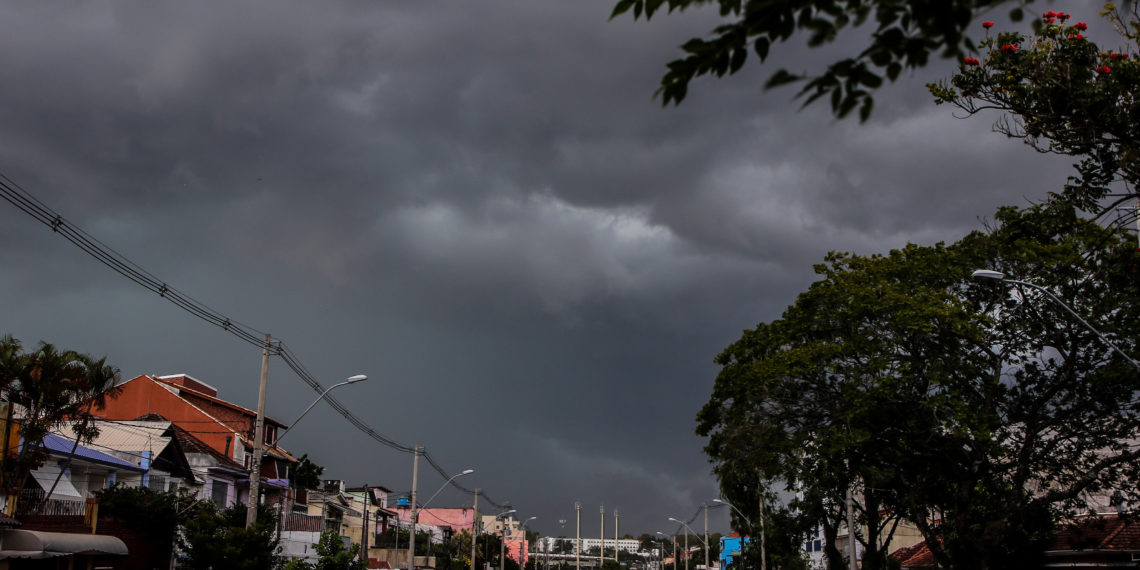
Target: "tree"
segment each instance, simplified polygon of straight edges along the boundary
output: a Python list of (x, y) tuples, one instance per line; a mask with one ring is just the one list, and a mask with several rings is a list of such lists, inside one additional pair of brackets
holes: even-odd
[(179, 537), (179, 545), (186, 556), (183, 565), (192, 570), (269, 570), (281, 567), (283, 562), (278, 550), (276, 535), (277, 518), (274, 510), (259, 503), (257, 521), (246, 529), (246, 506), (239, 504), (220, 510), (210, 501), (199, 501), (186, 520), (183, 531)]
[[(714, 3), (726, 22), (713, 29), (709, 39), (693, 38), (682, 45), (684, 56), (669, 63), (658, 90), (664, 105), (678, 104), (686, 97), (690, 81), (698, 76), (734, 74), (744, 66), (751, 50), (763, 63), (774, 44), (785, 42), (797, 34), (806, 35), (806, 43), (813, 48), (834, 42), (841, 31), (873, 22), (868, 45), (853, 56), (843, 56), (816, 75), (798, 75), (782, 69), (775, 71), (767, 83), (768, 88), (805, 79), (800, 95), (806, 97), (805, 105), (827, 96), (834, 114), (842, 118), (858, 107), (861, 120), (868, 118), (873, 108), (873, 92), (887, 80), (895, 81), (903, 72), (925, 66), (932, 56), (959, 57), (971, 52), (972, 42), (966, 33), (969, 25), (978, 15), (1006, 2), (1002, 0), (949, 0), (927, 1), (880, 0), (618, 0), (610, 18), (632, 11), (635, 19), (644, 15), (647, 20), (667, 6), (669, 13)], [(1023, 15), (1022, 6), (1032, 0), (1018, 0), (1010, 13), (1011, 19), (1020, 20)]]
[(22, 487), (30, 471), (41, 466), (49, 454), (42, 444), (48, 434), (65, 427), (69, 428), (75, 437), (72, 454), (80, 443), (88, 443), (99, 433), (91, 424), (92, 412), (118, 391), (119, 369), (106, 363), (106, 357), (99, 358), (69, 350), (61, 350), (50, 344), (41, 342), (35, 351), (23, 352), (21, 343), (8, 334), (0, 338), (0, 388), (9, 402), (20, 407), (22, 413), (16, 421), (23, 444), (14, 458), (9, 461), (9, 452), (4, 454), (5, 465), (1, 471), (5, 487)]
[(297, 466), (289, 471), (288, 476), (291, 487), (299, 489), (318, 489), (321, 485), (321, 476), (325, 468), (308, 459), (307, 452), (299, 458)]
[(360, 557), (360, 544), (354, 544), (349, 548), (345, 548), (342, 538), (337, 534), (331, 531), (323, 531), (318, 543), (314, 545), (318, 556), (318, 561), (314, 564), (299, 560), (292, 560), (286, 566), (286, 570), (367, 570), (367, 561)]
[(173, 546), (177, 532), (184, 522), (187, 514), (198, 502), (186, 488), (169, 491), (156, 491), (144, 486), (132, 487), (116, 484), (110, 487), (94, 492), (99, 501), (99, 515), (121, 521), (128, 527), (143, 534), (152, 543), (157, 545), (160, 549), (169, 551)]
[[(960, 70), (947, 82), (928, 85), (937, 102), (951, 104), (971, 116), (993, 110), (1004, 113), (995, 126), (998, 132), (1021, 139), (1038, 151), (1078, 157), (1077, 174), (1066, 188), (1066, 194), (1080, 209), (1097, 213), (1110, 212), (1116, 204), (1136, 197), (1136, 185), (1140, 180), (1140, 116), (1136, 112), (1140, 87), (1140, 63), (1136, 60), (1140, 26), (1136, 12), (1140, 5), (1132, 2), (1130, 14), (1109, 5), (1104, 14), (1125, 43), (1123, 50), (1104, 50), (1084, 36), (1090, 25), (1062, 12), (1046, 11), (1034, 34), (994, 31), (992, 22), (985, 22), (986, 37), (981, 43), (983, 58), (963, 58)], [(1129, 190), (1109, 204), (1102, 204), (1114, 183), (1122, 182)]]
[[(1085, 501), (1092, 495), (1118, 489), (1133, 498), (1140, 479), (1140, 452), (1128, 444), (1140, 426), (1140, 374), (1089, 330), (1034, 291), (969, 280), (971, 270), (991, 266), (1023, 279), (1040, 281), (1133, 355), (1140, 335), (1134, 271), (1138, 253), (1123, 234), (1079, 217), (1070, 202), (1057, 198), (1032, 208), (999, 210), (991, 233), (975, 232), (951, 246), (908, 246), (885, 255), (832, 254), (816, 270), (821, 276), (779, 319), (746, 332), (716, 359), (721, 368), (710, 400), (699, 413), (697, 433), (710, 438), (706, 448), (725, 496), (738, 507), (757, 504), (761, 495), (780, 485), (798, 495), (792, 505), (801, 518), (798, 528), (819, 523), (828, 539), (834, 539), (849, 492), (856, 498), (857, 538), (865, 547), (863, 568), (882, 568), (889, 564), (881, 547), (900, 518), (917, 525), (943, 567), (1004, 568), (1029, 564), (1048, 545), (1056, 518), (1087, 511)], [(842, 552), (828, 551), (829, 565), (843, 567)]]

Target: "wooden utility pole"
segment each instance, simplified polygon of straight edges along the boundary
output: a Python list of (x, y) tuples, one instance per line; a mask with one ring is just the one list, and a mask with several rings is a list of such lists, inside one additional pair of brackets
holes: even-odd
[(253, 446), (253, 453), (250, 468), (250, 483), (246, 527), (250, 527), (257, 521), (257, 507), (259, 503), (261, 462), (263, 455), (264, 429), (270, 343), (270, 335), (266, 333), (262, 361), (257, 411)]

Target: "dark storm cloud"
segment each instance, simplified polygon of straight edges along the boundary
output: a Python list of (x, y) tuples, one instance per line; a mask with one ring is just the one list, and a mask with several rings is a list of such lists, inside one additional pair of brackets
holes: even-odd
[[(668, 531), (666, 517), (686, 518), (717, 491), (691, 427), (717, 373), (711, 359), (746, 328), (776, 316), (812, 278), (811, 268), (828, 250), (883, 251), (912, 242), (952, 241), (971, 230), (998, 205), (1022, 203), (1062, 184), (1069, 165), (990, 134), (989, 119), (960, 120), (931, 104), (921, 85), (952, 70), (944, 61), (883, 91), (875, 116), (866, 125), (833, 120), (821, 105), (798, 112), (793, 90), (762, 91), (769, 68), (747, 67), (738, 77), (697, 81), (682, 107), (663, 109), (650, 95), (678, 43), (715, 25), (715, 14), (698, 11), (643, 22), (607, 21), (611, 2), (165, 2), (104, 2), (5, 3), (0, 44), (0, 170), (72, 221), (169, 283), (228, 315), (284, 338), (325, 385), (360, 371), (372, 378), (338, 397), (380, 431), (406, 444), (421, 442), (448, 467), (478, 469), (467, 483), (534, 515), (543, 532), (558, 532), (578, 499), (584, 503), (584, 525), (596, 525), (598, 503), (621, 509), (623, 532)], [(220, 388), (224, 397), (252, 406), (260, 353), (124, 282), (12, 208), (0, 209), (0, 291), (18, 303), (6, 309), (5, 332), (110, 356), (127, 375), (186, 372)], [(318, 458), (333, 477), (409, 490), (411, 458), (373, 443), (321, 405), (290, 436), (290, 447)], [(311, 401), (313, 394), (277, 364), (269, 412), (285, 422)], [(817, 68), (830, 55), (789, 44), (774, 58), (793, 70)], [(471, 498), (445, 493), (438, 500), (459, 504)], [(429, 471), (420, 489), (443, 483)]]

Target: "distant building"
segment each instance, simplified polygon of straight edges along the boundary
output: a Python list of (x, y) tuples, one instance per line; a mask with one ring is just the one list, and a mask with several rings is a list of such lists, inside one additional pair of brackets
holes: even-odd
[(744, 546), (750, 542), (751, 538), (735, 534), (727, 536), (721, 537), (720, 541), (721, 545), (720, 550), (720, 567), (726, 569), (730, 567), (734, 561), (739, 559), (743, 551)]

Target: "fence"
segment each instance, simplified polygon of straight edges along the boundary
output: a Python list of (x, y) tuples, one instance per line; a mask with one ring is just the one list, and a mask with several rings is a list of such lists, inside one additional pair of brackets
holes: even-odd
[(85, 516), (86, 512), (86, 500), (80, 499), (46, 499), (44, 490), (34, 489), (36, 490), (27, 489), (20, 492), (16, 511), (17, 515), (81, 516)]

